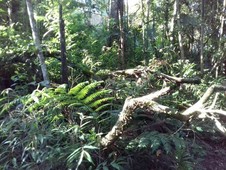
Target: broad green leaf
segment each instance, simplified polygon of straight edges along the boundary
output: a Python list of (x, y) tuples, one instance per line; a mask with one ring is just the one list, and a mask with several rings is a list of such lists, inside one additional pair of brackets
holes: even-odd
[(77, 164), (76, 170), (78, 170), (78, 169), (81, 164), (83, 160), (84, 154), (84, 150), (81, 151), (83, 152), (81, 152), (79, 160)]
[(87, 151), (84, 151), (84, 156), (90, 163), (94, 164), (92, 159), (90, 155)]
[(92, 150), (95, 149), (99, 149), (97, 147), (89, 145), (86, 145), (82, 148), (86, 149), (90, 149)]

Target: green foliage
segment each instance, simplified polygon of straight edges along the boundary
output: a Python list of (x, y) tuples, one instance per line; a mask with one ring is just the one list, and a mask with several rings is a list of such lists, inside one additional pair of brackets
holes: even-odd
[[(5, 114), (4, 119), (0, 119), (0, 163), (3, 169), (32, 169), (36, 168), (45, 169), (66, 169), (64, 167), (76, 169), (85, 169), (89, 168), (93, 169), (96, 165), (97, 154), (98, 150), (98, 143), (100, 136), (98, 132), (104, 124), (101, 120), (105, 119), (106, 110), (108, 107), (94, 111), (98, 108), (102, 107), (107, 104), (109, 106), (113, 98), (109, 96), (111, 91), (102, 89), (100, 86), (102, 82), (95, 82), (91, 83), (83, 82), (68, 90), (66, 85), (61, 85), (56, 88), (52, 88), (39, 90), (39, 87), (30, 94), (23, 97), (19, 100), (15, 99), (8, 100), (11, 94), (7, 91), (5, 92), (6, 96), (2, 98), (2, 106), (9, 115)], [(18, 104), (22, 107), (15, 108)]]
[[(21, 33), (17, 31), (12, 28), (4, 26), (0, 26), (0, 43), (1, 41), (0, 50), (0, 58), (9, 59), (8, 57), (13, 58), (13, 55), (20, 55), (28, 51), (30, 51), (34, 49), (35, 48), (29, 48), (31, 43), (31, 41), (25, 33)], [(15, 48), (16, 47), (18, 48)]]
[[(189, 146), (187, 142), (184, 138), (178, 136), (178, 134), (175, 135), (163, 134), (156, 131), (151, 131), (153, 132), (144, 132), (140, 135), (134, 139), (130, 141), (128, 145), (126, 147), (128, 153), (129, 151), (129, 154), (135, 154), (136, 156), (136, 153), (141, 154), (140, 156), (149, 154), (150, 155), (148, 159), (153, 162), (153, 166), (155, 163), (158, 168), (167, 166), (173, 167), (173, 169), (193, 169), (194, 165), (194, 161), (195, 161), (191, 155), (191, 152), (188, 150)], [(162, 161), (162, 163), (158, 165), (158, 159)], [(193, 147), (194, 149), (195, 151), (195, 147)], [(165, 163), (166, 161), (166, 165), (164, 165)]]
[(93, 146), (87, 145), (84, 146), (79, 148), (73, 151), (67, 158), (67, 162), (70, 168), (71, 165), (73, 168), (73, 162), (77, 160), (78, 160), (77, 163), (76, 170), (77, 170), (84, 160), (85, 159), (90, 163), (94, 164), (90, 154), (89, 151), (90, 150), (94, 150), (99, 148)]
[(127, 164), (126, 158), (122, 156), (121, 157), (117, 157), (117, 153), (115, 152), (111, 152), (113, 153), (110, 153), (106, 159), (97, 166), (96, 170), (108, 170), (112, 169), (119, 170), (123, 170), (125, 165)]
[(194, 166), (194, 163), (191, 156), (190, 155), (185, 149), (179, 149), (181, 150), (176, 150), (175, 155), (176, 160), (176, 164), (174, 168), (176, 169), (185, 170), (193, 170)]
[(55, 109), (58, 108), (58, 109), (62, 109), (66, 107), (72, 108), (78, 106), (82, 106), (84, 109), (86, 105), (87, 111), (88, 111), (92, 110), (101, 106), (101, 104), (107, 104), (103, 102), (109, 102), (114, 98), (110, 97), (105, 97), (106, 95), (110, 93), (110, 91), (108, 90), (102, 90), (98, 91), (97, 89), (99, 85), (103, 82), (96, 82), (90, 83), (86, 82), (82, 82), (77, 85), (69, 90), (69, 92), (67, 92), (67, 88), (64, 84), (55, 89), (51, 89), (35, 90), (30, 96), (30, 100), (29, 100), (24, 104), (29, 105), (29, 109), (34, 110), (32, 109), (37, 109), (41, 106), (42, 106)]
[(175, 136), (171, 136), (167, 134), (162, 134), (155, 131), (151, 131), (153, 132), (145, 132), (140, 135), (134, 139), (127, 145), (127, 149), (132, 150), (136, 150), (136, 151), (149, 149), (152, 153), (154, 153), (158, 150), (160, 149), (166, 153), (169, 154), (169, 153), (174, 151), (175, 150), (179, 150), (185, 148), (185, 144), (183, 140), (183, 139), (180, 138)]
[(172, 64), (171, 66), (170, 75), (174, 75), (182, 77), (186, 78), (185, 77), (189, 78), (187, 77), (193, 77), (197, 76), (197, 70), (195, 70), (195, 66), (197, 66), (193, 63), (191, 63), (187, 60), (183, 62), (182, 60), (178, 60), (178, 62)]
[[(12, 18), (15, 23), (10, 28), (9, 23), (8, 4), (0, 0), (1, 25), (0, 30), (0, 78), (2, 85), (4, 79), (13, 81), (13, 86), (2, 91), (0, 97), (0, 169), (127, 169), (129, 162), (133, 160), (131, 155), (135, 153), (142, 159), (149, 160), (155, 156), (160, 163), (159, 150), (166, 156), (171, 157), (170, 162), (165, 159), (161, 162), (162, 166), (157, 165), (156, 169), (168, 167), (175, 169), (192, 169), (196, 158), (196, 152), (202, 153), (201, 149), (189, 147), (196, 140), (201, 141), (203, 137), (210, 138), (215, 142), (218, 137), (214, 121), (200, 120), (192, 121), (192, 125), (182, 129), (175, 135), (171, 135), (171, 131), (176, 132), (182, 123), (171, 118), (154, 113), (153, 122), (160, 118), (170, 125), (170, 131), (159, 133), (155, 131), (149, 132), (146, 128), (143, 133), (133, 139), (122, 138), (123, 144), (119, 142), (114, 145), (117, 150), (109, 153), (104, 157), (98, 147), (101, 135), (105, 134), (115, 122), (125, 99), (129, 96), (135, 97), (145, 95), (162, 88), (164, 82), (153, 74), (147, 76), (140, 84), (135, 80), (122, 75), (110, 80), (107, 75), (105, 85), (114, 91), (102, 88), (103, 81), (92, 82), (94, 78), (98, 81), (102, 74), (118, 68), (119, 38), (117, 26), (113, 23), (116, 34), (111, 35), (108, 24), (105, 20), (99, 25), (90, 25), (89, 14), (95, 11), (103, 18), (107, 18), (108, 2), (101, 0), (92, 0), (92, 4), (85, 4), (78, 2), (66, 0), (58, 1), (47, 0), (34, 2), (35, 17), (39, 31), (46, 63), (51, 82), (60, 83), (61, 72), (58, 11), (59, 1), (63, 6), (63, 15), (65, 26), (65, 32), (67, 48), (67, 59), (69, 71), (69, 81), (72, 86), (71, 90), (65, 85), (61, 85), (56, 88), (34, 88), (42, 78), (36, 51), (31, 36), (29, 22), (26, 11), (25, 1), (19, 1), (13, 7)], [(122, 18), (124, 22), (123, 31), (125, 35), (125, 57), (127, 67), (133, 67), (144, 64), (144, 58), (149, 59), (149, 67), (155, 71), (159, 71), (173, 76), (187, 78), (199, 75), (200, 37), (200, 23), (204, 23), (205, 29), (204, 44), (204, 53), (205, 69), (209, 70), (224, 57), (225, 51), (221, 46), (225, 41), (224, 37), (219, 39), (220, 20), (215, 18), (221, 18), (218, 11), (222, 11), (223, 1), (206, 3), (204, 18), (201, 18), (199, 1), (180, 1), (180, 19), (175, 22), (174, 32), (170, 32), (169, 27), (174, 8), (172, 1), (161, 1), (153, 0), (148, 8), (146, 3), (137, 2), (135, 11)], [(211, 73), (205, 75), (200, 85), (192, 85), (184, 84), (177, 87), (170, 82), (166, 83), (175, 87), (170, 93), (157, 99), (159, 103), (169, 106), (181, 112), (197, 101), (210, 85), (221, 83), (226, 77), (214, 79)], [(177, 34), (181, 30), (186, 61), (180, 60), (180, 51)], [(224, 94), (219, 94), (219, 101), (214, 105), (216, 109), (226, 110), (226, 100)], [(116, 37), (111, 47), (106, 47), (107, 42), (112, 35)], [(145, 123), (149, 122), (150, 116), (144, 113)], [(112, 93), (117, 99), (116, 103), (112, 103)], [(226, 123), (222, 116), (217, 117), (222, 123)], [(124, 144), (128, 144), (125, 150), (121, 148)], [(206, 103), (211, 105), (213, 97)], [(135, 115), (135, 120), (141, 117)], [(97, 71), (100, 76), (96, 77)], [(109, 111), (111, 106), (114, 110)], [(148, 46), (144, 48), (147, 41)], [(137, 129), (136, 125), (132, 128)], [(8, 1), (13, 3), (17, 1)]]

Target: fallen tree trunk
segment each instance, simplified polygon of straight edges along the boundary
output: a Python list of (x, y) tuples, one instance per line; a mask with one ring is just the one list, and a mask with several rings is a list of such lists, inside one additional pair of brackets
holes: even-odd
[[(213, 93), (221, 91), (226, 91), (226, 87), (224, 86), (214, 85), (210, 87), (209, 87), (207, 91), (206, 91), (199, 101), (181, 113), (167, 106), (162, 105), (154, 101), (154, 99), (166, 94), (170, 91), (170, 87), (166, 87), (160, 90), (145, 96), (140, 97), (136, 98), (128, 98), (126, 99), (122, 110), (119, 115), (119, 117), (117, 121), (111, 130), (101, 139), (100, 143), (103, 148), (107, 148), (113, 144), (122, 134), (125, 129), (129, 124), (131, 119), (134, 112), (137, 108), (141, 108), (143, 109), (147, 108), (152, 111), (158, 113), (162, 113), (167, 114), (173, 117), (182, 121), (186, 121), (191, 120), (192, 117), (196, 115), (196, 116), (202, 113), (212, 113), (224, 115), (226, 114), (226, 112), (222, 110), (215, 110), (211, 109), (205, 110), (204, 107), (205, 102), (207, 102), (209, 98)], [(224, 134), (226, 134), (226, 130), (217, 119), (215, 119), (215, 123), (219, 130)], [(179, 80), (183, 82), (182, 78)], [(187, 79), (183, 81), (187, 82)]]

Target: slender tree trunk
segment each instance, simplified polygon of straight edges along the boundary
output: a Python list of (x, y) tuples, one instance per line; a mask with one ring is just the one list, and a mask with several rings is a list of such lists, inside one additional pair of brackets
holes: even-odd
[[(150, 17), (149, 18), (150, 14), (150, 0), (146, 0), (146, 7), (147, 5), (146, 14), (146, 26), (145, 33), (146, 31), (145, 44), (145, 54), (146, 52), (145, 57), (145, 65), (148, 65), (148, 52), (149, 42), (150, 22), (149, 23)], [(154, 14), (153, 16), (153, 27), (154, 27)], [(154, 32), (154, 28), (153, 28), (153, 32)], [(155, 38), (151, 39), (154, 40), (154, 39)], [(154, 37), (154, 34), (153, 35)]]
[(62, 5), (63, 4), (59, 3), (59, 19), (60, 35), (60, 39), (61, 55), (61, 77), (62, 75), (61, 79), (62, 83), (64, 83), (68, 84), (68, 71), (67, 64), (66, 51), (65, 34), (65, 26), (63, 18), (63, 12)]
[(116, 38), (115, 34), (118, 33), (119, 20), (118, 11), (118, 0), (110, 0), (109, 3), (110, 7), (109, 8), (109, 19), (108, 26), (109, 36), (107, 40), (107, 46), (110, 47), (113, 45), (114, 40), (116, 40)]
[(12, 0), (8, 0), (7, 3), (7, 9), (9, 21), (9, 26), (12, 27), (13, 25), (13, 18), (12, 14), (13, 16), (12, 11)]
[(42, 50), (41, 43), (39, 38), (38, 31), (36, 25), (35, 19), (34, 18), (33, 9), (32, 5), (31, 0), (26, 0), (27, 10), (29, 18), (31, 30), (32, 31), (32, 35), (35, 45), (37, 52), (37, 53), (41, 67), (43, 78), (44, 81), (46, 86), (48, 87), (50, 85), (50, 81), (49, 80), (47, 68), (45, 62), (45, 61)]
[(165, 39), (167, 39), (169, 35), (168, 21), (169, 19), (169, 0), (166, 0), (165, 5), (164, 20), (165, 18), (164, 25), (165, 29), (164, 27), (165, 32), (164, 30), (165, 34), (164, 37), (165, 35)]
[(86, 0), (86, 4), (88, 5), (87, 17), (87, 21), (86, 21), (88, 26), (91, 26), (92, 10), (91, 12), (92, 8), (91, 6), (92, 4), (91, 0)]
[(126, 7), (127, 5), (126, 12), (126, 17), (127, 15), (126, 23), (126, 27), (128, 30), (129, 26), (129, 0), (126, 0)]
[(181, 29), (182, 29), (180, 21), (180, 2), (179, 0), (175, 0), (174, 3), (174, 7), (173, 16), (171, 20), (171, 23), (169, 33), (170, 39), (172, 43), (171, 43), (173, 47), (174, 41), (175, 24), (177, 23), (178, 31), (178, 40), (180, 51), (180, 56), (181, 60), (185, 61), (185, 54), (183, 44), (183, 38)]
[(220, 31), (219, 39), (222, 46), (222, 41), (221, 43), (224, 31), (224, 27), (225, 23), (224, 25), (225, 21), (226, 9), (226, 0), (223, 1), (223, 6), (222, 13), (220, 19), (221, 22), (220, 29), (219, 33)]
[(120, 67), (121, 69), (125, 69), (125, 41), (124, 26), (124, 22), (123, 18), (124, 14), (123, 15), (124, 9), (124, 0), (118, 0), (118, 11), (119, 23), (120, 35), (120, 39), (119, 43), (120, 43), (119, 55)]
[(15, 25), (14, 24), (18, 21), (18, 13), (20, 9), (21, 3), (21, 1), (19, 0), (7, 0), (6, 3), (7, 7), (8, 19), (8, 23), (11, 28)]
[(215, 76), (218, 77), (219, 69), (220, 66), (222, 68), (224, 58), (224, 51), (223, 47), (222, 38), (224, 34), (224, 30), (226, 10), (226, 0), (224, 0), (223, 3), (223, 7), (222, 12), (220, 18), (221, 26), (220, 24), (219, 37), (219, 42), (218, 49), (218, 53), (221, 54), (221, 55), (218, 60), (220, 61), (220, 64), (216, 67), (216, 71)]
[(202, 75), (204, 72), (204, 0), (202, 0), (201, 9), (201, 21), (202, 21), (201, 25), (201, 29), (200, 44), (200, 70)]
[(179, 1), (177, 0), (175, 1), (178, 1), (177, 4), (177, 13), (176, 11), (177, 15), (177, 19), (178, 33), (178, 39), (180, 51), (181, 60), (184, 61), (185, 59), (185, 54), (183, 44), (183, 40), (182, 31), (181, 31), (182, 29), (180, 21), (180, 5)]
[(142, 49), (144, 57), (144, 60), (145, 62), (147, 57), (146, 56), (145, 41), (146, 36), (145, 27), (145, 11), (144, 4), (143, 0), (141, 0), (141, 4), (142, 18), (142, 42), (143, 44)]
[(174, 3), (174, 8), (173, 6), (174, 11), (173, 12), (173, 16), (171, 20), (170, 29), (170, 39), (173, 41), (174, 36), (173, 36), (175, 25), (176, 19), (177, 19), (179, 4), (179, 0), (175, 0)]
[[(141, 0), (142, 17), (142, 34), (143, 48), (143, 52), (145, 65), (148, 65), (148, 58), (147, 53), (149, 44), (148, 41), (148, 37), (149, 33), (148, 33), (150, 28), (149, 25), (150, 25), (149, 23), (150, 7), (150, 0), (146, 0), (146, 10), (145, 8), (143, 0)], [(146, 11), (146, 15), (145, 13)]]
[[(117, 40), (118, 44), (118, 66), (120, 69), (124, 69), (125, 67), (125, 42), (124, 23), (124, 18), (123, 20), (124, 12), (124, 0), (111, 0), (110, 7), (110, 19), (113, 19), (114, 23), (113, 25), (109, 24), (109, 30), (111, 35), (110, 36), (108, 42), (108, 46), (111, 46), (114, 40)], [(115, 36), (115, 35), (119, 35), (120, 36)]]

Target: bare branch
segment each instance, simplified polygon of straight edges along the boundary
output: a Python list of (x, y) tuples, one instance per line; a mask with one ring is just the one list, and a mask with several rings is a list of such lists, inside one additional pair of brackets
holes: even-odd
[[(100, 141), (102, 147), (107, 147), (111, 145), (114, 141), (118, 139), (118, 138), (123, 132), (125, 127), (129, 124), (131, 119), (134, 112), (137, 108), (144, 108), (142, 109), (148, 108), (148, 109), (158, 113), (163, 113), (178, 116), (176, 113), (176, 111), (166, 106), (160, 104), (152, 100), (166, 94), (171, 89), (168, 87), (166, 87), (158, 91), (145, 96), (140, 97), (136, 98), (128, 98), (126, 99), (122, 110), (119, 115), (119, 117), (116, 123), (108, 134), (101, 139), (101, 143)], [(183, 118), (183, 115), (181, 118), (182, 120), (186, 120), (188, 118)]]
[[(190, 107), (180, 114), (178, 111), (171, 108), (167, 106), (162, 105), (154, 101), (153, 100), (161, 96), (166, 94), (170, 91), (170, 87), (166, 87), (160, 90), (144, 96), (136, 98), (132, 98), (130, 97), (126, 99), (122, 110), (119, 115), (119, 117), (117, 121), (111, 130), (101, 139), (100, 143), (102, 147), (108, 147), (116, 141), (123, 132), (126, 126), (129, 125), (131, 119), (134, 112), (137, 108), (147, 109), (157, 113), (163, 113), (182, 121), (186, 121), (188, 120), (195, 115), (199, 115), (204, 114), (205, 118), (206, 117), (207, 113), (211, 113), (220, 114), (226, 116), (226, 111), (221, 110), (205, 109), (204, 110), (204, 105), (212, 94), (216, 92), (222, 91), (226, 91), (226, 86), (212, 85), (214, 86), (209, 87), (199, 101), (192, 106)], [(226, 131), (225, 129), (217, 119), (213, 117), (215, 121), (215, 123), (219, 130), (226, 135)]]
[(201, 79), (199, 78), (187, 78), (173, 77), (165, 74), (163, 73), (158, 72), (154, 73), (157, 74), (157, 75), (165, 78), (171, 81), (173, 81), (179, 83), (188, 83), (197, 84), (201, 83)]
[(226, 91), (226, 86), (216, 85), (212, 85), (212, 86), (207, 89), (207, 90), (197, 103), (196, 103), (182, 113), (182, 115), (186, 116), (190, 116), (190, 117), (194, 115), (198, 110), (203, 108), (205, 103), (207, 102), (209, 98), (213, 93), (222, 91)]

